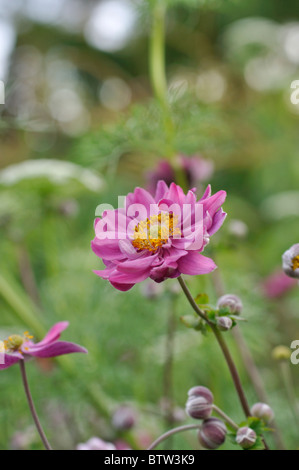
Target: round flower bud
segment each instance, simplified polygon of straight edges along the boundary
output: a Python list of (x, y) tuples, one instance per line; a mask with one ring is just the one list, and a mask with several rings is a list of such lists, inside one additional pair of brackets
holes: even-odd
[(270, 406), (264, 403), (257, 403), (252, 406), (251, 411), (251, 415), (258, 418), (263, 420), (266, 424), (270, 423), (274, 418), (274, 413)]
[(250, 428), (245, 426), (246, 427), (242, 427), (237, 431), (236, 440), (237, 444), (239, 444), (243, 449), (247, 449), (251, 447), (255, 444), (257, 436), (255, 432), (255, 431)]
[(115, 429), (122, 430), (128, 430), (132, 428), (135, 424), (136, 420), (136, 416), (135, 412), (131, 407), (127, 406), (120, 406), (114, 413), (112, 419), (112, 424)]
[(219, 298), (217, 304), (218, 309), (223, 308), (228, 308), (231, 314), (235, 314), (236, 315), (240, 314), (243, 308), (243, 305), (241, 299), (235, 295), (231, 294), (226, 294)]
[(299, 278), (299, 243), (294, 245), (291, 248), (285, 252), (282, 257), (282, 266), (285, 273), (289, 276), (293, 278)]
[(204, 397), (200, 396), (192, 396), (188, 398), (186, 405), (186, 413), (191, 417), (195, 419), (205, 419), (211, 416), (213, 407), (213, 405), (207, 401)]
[(233, 322), (230, 317), (225, 316), (221, 316), (223, 317), (218, 317), (216, 321), (217, 323), (217, 325), (220, 331), (226, 331), (231, 329), (233, 324)]
[(194, 386), (196, 387), (192, 387), (188, 392), (188, 397), (202, 397), (208, 402), (206, 403), (212, 404), (214, 400), (214, 398), (212, 392), (207, 388), (203, 386)]
[(198, 432), (198, 439), (200, 443), (204, 448), (213, 450), (219, 447), (224, 443), (226, 436), (227, 430), (224, 422), (217, 418), (210, 418), (205, 420), (202, 425)]
[(272, 358), (278, 361), (289, 360), (291, 356), (291, 351), (288, 347), (283, 345), (279, 345), (272, 350)]

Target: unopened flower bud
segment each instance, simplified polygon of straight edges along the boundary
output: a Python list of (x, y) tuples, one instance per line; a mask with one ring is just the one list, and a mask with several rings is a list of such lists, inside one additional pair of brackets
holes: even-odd
[(128, 430), (132, 428), (135, 424), (136, 420), (136, 416), (135, 412), (131, 407), (127, 406), (120, 406), (114, 413), (112, 419), (112, 425), (113, 425), (115, 429), (122, 430)]
[(289, 360), (291, 356), (291, 351), (288, 347), (283, 345), (279, 345), (272, 350), (272, 356), (274, 360), (280, 361)]
[(198, 439), (203, 448), (210, 449), (215, 449), (219, 447), (224, 443), (226, 436), (227, 430), (224, 422), (217, 418), (210, 418), (205, 420), (202, 425), (198, 432)]
[(243, 305), (241, 299), (235, 295), (231, 294), (226, 294), (219, 298), (217, 303), (217, 307), (220, 309), (221, 308), (225, 308), (229, 309), (230, 313), (236, 315), (240, 314), (243, 308)]
[(255, 444), (257, 436), (255, 432), (255, 431), (250, 428), (245, 426), (246, 427), (242, 427), (237, 431), (236, 440), (237, 444), (239, 444), (243, 449), (247, 449), (251, 447)]
[(195, 419), (206, 419), (211, 416), (213, 407), (213, 405), (207, 401), (204, 397), (200, 396), (192, 396), (188, 398), (186, 405), (186, 413), (191, 417)]
[(293, 278), (299, 278), (299, 243), (294, 245), (291, 248), (285, 252), (282, 257), (282, 266), (285, 273), (289, 276)]
[(274, 418), (274, 413), (270, 406), (264, 403), (255, 403), (251, 408), (251, 415), (258, 418), (263, 420), (266, 424), (270, 423)]
[(207, 388), (203, 386), (196, 386), (189, 389), (188, 393), (188, 397), (202, 397), (210, 404), (212, 404), (214, 400), (214, 398), (212, 392)]
[(230, 317), (224, 316), (220, 316), (222, 317), (218, 317), (216, 321), (217, 321), (217, 325), (220, 331), (226, 331), (231, 329), (233, 324), (233, 322)]
[(191, 417), (195, 419), (206, 419), (211, 415), (212, 411), (212, 407), (214, 398), (212, 392), (208, 388), (201, 386), (195, 386), (188, 391), (188, 399), (186, 405), (186, 413)]

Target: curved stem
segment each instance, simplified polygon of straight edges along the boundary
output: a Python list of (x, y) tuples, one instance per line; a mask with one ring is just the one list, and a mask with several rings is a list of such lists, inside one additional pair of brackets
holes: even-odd
[(170, 430), (163, 434), (152, 443), (147, 449), (148, 450), (152, 450), (156, 447), (162, 442), (167, 439), (171, 436), (177, 433), (178, 433), (194, 429), (199, 429), (201, 425), (197, 424), (195, 425), (186, 425), (177, 427)]
[[(246, 371), (252, 383), (254, 389), (259, 400), (264, 403), (269, 403), (269, 401), (265, 387), (259, 370), (256, 365), (250, 350), (244, 338), (239, 325), (237, 325), (232, 329), (232, 333), (242, 359)], [(221, 271), (218, 269), (212, 273), (212, 279), (215, 291), (218, 297), (224, 296), (225, 292), (224, 282), (221, 275)], [(271, 423), (274, 430), (274, 438), (277, 448), (281, 450), (285, 450), (285, 446), (279, 429), (275, 421)]]
[(204, 313), (197, 305), (192, 296), (187, 286), (181, 276), (179, 275), (178, 280), (190, 304), (196, 313), (210, 326), (221, 349), (230, 371), (233, 381), (241, 403), (244, 412), (246, 417), (250, 417), (250, 410), (237, 370), (229, 350), (221, 334), (218, 330), (216, 326), (210, 322)]
[(30, 410), (37, 429), (43, 443), (47, 451), (48, 450), (52, 450), (52, 449), (48, 441), (40, 423), (33, 401), (29, 387), (29, 386), (26, 373), (24, 360), (20, 360), (20, 366), (21, 374), (25, 392)]
[(233, 429), (238, 430), (239, 428), (239, 426), (229, 417), (218, 407), (214, 404), (213, 405), (213, 410), (227, 422)]

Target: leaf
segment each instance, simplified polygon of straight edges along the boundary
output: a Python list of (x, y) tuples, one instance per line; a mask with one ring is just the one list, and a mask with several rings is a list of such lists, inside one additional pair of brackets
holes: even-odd
[(180, 317), (181, 322), (188, 328), (198, 328), (198, 327), (200, 324), (200, 319), (192, 315), (186, 315)]
[(209, 298), (207, 294), (203, 293), (201, 293), (196, 296), (194, 300), (198, 304), (204, 305), (209, 303)]
[(265, 446), (263, 442), (261, 437), (257, 437), (255, 444), (248, 449), (246, 450), (265, 450)]

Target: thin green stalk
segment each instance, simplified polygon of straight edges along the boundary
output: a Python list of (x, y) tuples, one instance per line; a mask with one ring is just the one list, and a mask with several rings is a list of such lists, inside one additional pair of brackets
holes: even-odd
[(298, 428), (299, 428), (299, 411), (295, 392), (294, 385), (291, 373), (289, 361), (281, 361), (280, 364), (281, 373), (283, 382), (287, 393), (288, 399), (291, 409), (293, 413), (294, 419)]
[(152, 450), (156, 447), (162, 442), (167, 439), (171, 436), (178, 433), (186, 431), (200, 428), (200, 425), (198, 424), (194, 425), (186, 425), (174, 428), (168, 431), (155, 440), (147, 449), (148, 450)]
[(149, 66), (150, 78), (154, 94), (161, 106), (163, 117), (163, 121), (166, 138), (166, 157), (171, 159), (174, 154), (173, 146), (174, 130), (174, 126), (171, 115), (167, 94), (167, 83), (165, 61), (165, 28), (166, 6), (158, 2), (154, 2), (152, 9), (152, 25), (150, 37)]
[(239, 428), (239, 426), (229, 417), (223, 412), (220, 408), (213, 404), (213, 410), (226, 421), (226, 423), (230, 425), (233, 429), (238, 430)]
[[(259, 400), (264, 403), (269, 403), (269, 401), (262, 377), (256, 365), (250, 350), (245, 340), (240, 328), (237, 324), (232, 330), (232, 334), (241, 357), (246, 371), (252, 383), (254, 389)], [(222, 297), (225, 293), (224, 283), (221, 275), (221, 271), (218, 269), (212, 273), (212, 278), (214, 289), (218, 297)], [(275, 421), (271, 423), (274, 431), (274, 438), (277, 448), (281, 450), (285, 450), (285, 446), (279, 429)]]
[(38, 417), (33, 401), (28, 382), (26, 373), (25, 364), (24, 360), (20, 360), (20, 367), (22, 379), (26, 396), (30, 410), (37, 429), (43, 443), (47, 451), (48, 450), (52, 450), (51, 446), (50, 445), (44, 432)]
[(201, 318), (210, 326), (221, 349), (229, 369), (238, 395), (246, 418), (250, 416), (250, 410), (237, 370), (229, 350), (222, 335), (215, 325), (211, 323), (204, 313), (198, 306), (194, 300), (187, 286), (181, 276), (179, 276), (178, 280), (187, 299), (197, 315)]

